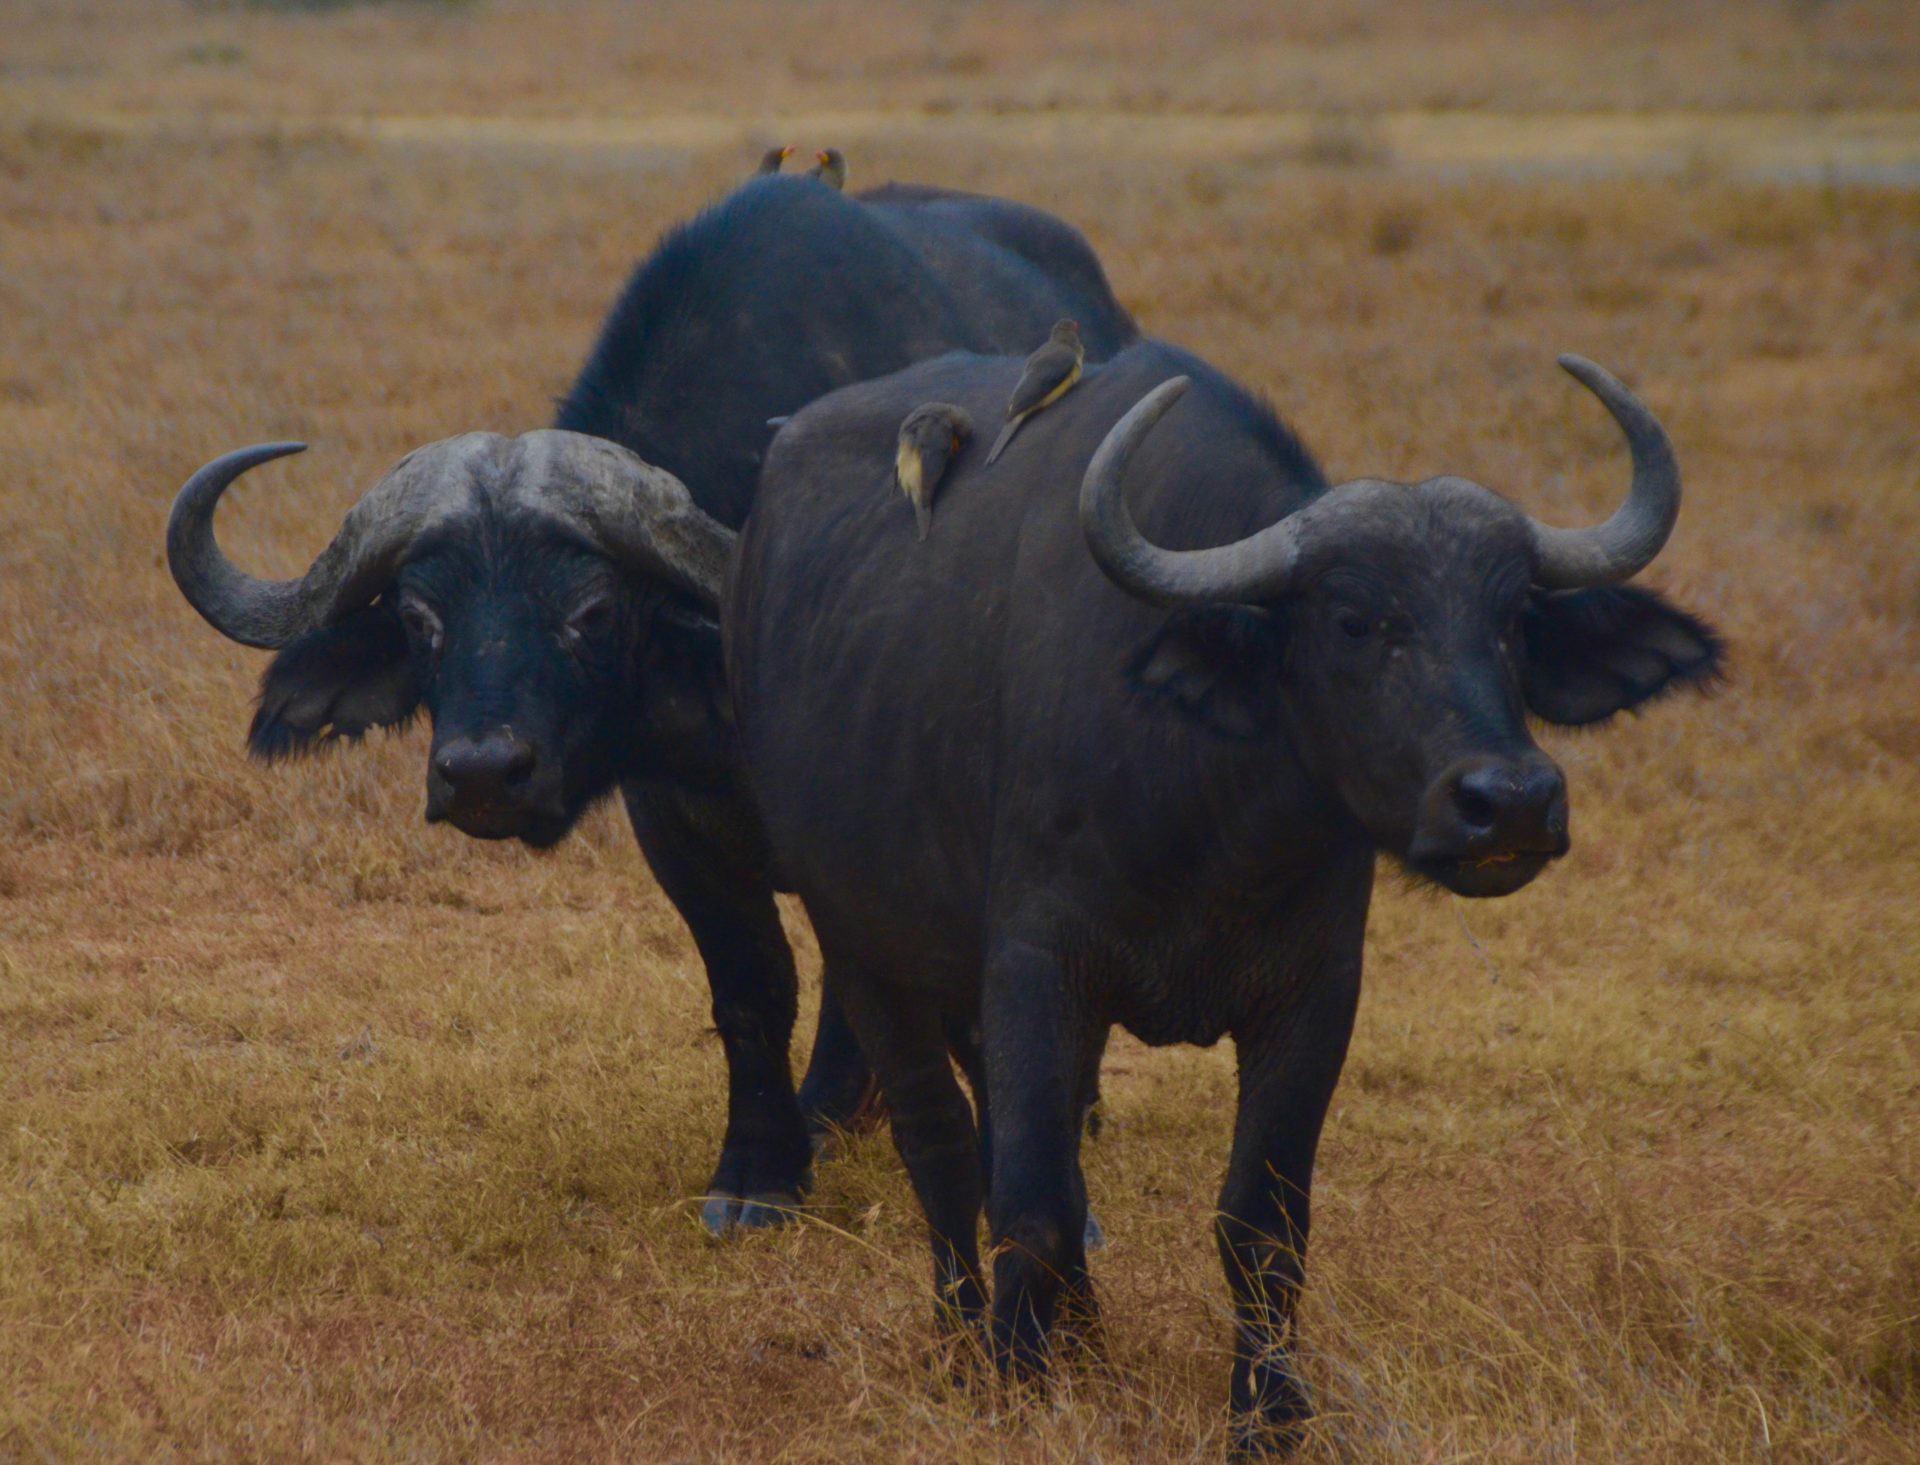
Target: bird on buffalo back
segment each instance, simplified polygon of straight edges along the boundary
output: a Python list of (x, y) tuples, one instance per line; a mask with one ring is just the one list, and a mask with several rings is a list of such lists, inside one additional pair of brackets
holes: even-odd
[(844, 190), (847, 174), (847, 164), (843, 155), (838, 149), (828, 148), (816, 153), (817, 165), (808, 171), (807, 176), (822, 181), (836, 190)]
[(762, 157), (756, 171), (756, 176), (766, 176), (780, 173), (786, 159), (791, 156), (796, 149), (792, 144), (769, 149)]
[(960, 453), (972, 432), (972, 418), (963, 408), (949, 403), (933, 402), (918, 406), (904, 419), (899, 430), (895, 467), (896, 483), (914, 508), (921, 542), (929, 533), (935, 493), (952, 459)]
[(1009, 401), (1006, 414), (1008, 420), (986, 458), (987, 465), (993, 464), (1006, 448), (1024, 421), (1034, 413), (1057, 401), (1080, 379), (1084, 362), (1084, 349), (1074, 320), (1062, 319), (1055, 324), (1046, 343), (1028, 357), (1023, 374)]

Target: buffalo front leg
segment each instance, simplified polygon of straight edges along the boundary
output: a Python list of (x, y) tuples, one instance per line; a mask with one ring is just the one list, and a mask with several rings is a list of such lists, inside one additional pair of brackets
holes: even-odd
[(1235, 1343), (1230, 1395), (1237, 1457), (1289, 1452), (1299, 1444), (1311, 1406), (1295, 1366), (1295, 1325), (1310, 1223), (1310, 1192), (1317, 1142), (1344, 1059), (1357, 1005), (1359, 969), (1357, 954), (1349, 971), (1320, 978), (1282, 1020), (1237, 1034), (1240, 1090), (1232, 1154), (1217, 1217), (1217, 1242), (1234, 1301)]
[(1097, 1064), (1106, 1029), (1083, 1014), (1055, 957), (1036, 946), (1010, 942), (991, 957), (984, 975), (981, 1015), (982, 1056), (993, 1129), (988, 1211), (995, 1254), (992, 1341), (1002, 1371), (1021, 1378), (1045, 1373), (1057, 1318), (1070, 1326), (1077, 1342), (1094, 1328), (1097, 1316), (1086, 1260), (1089, 1208), (1079, 1159), (1091, 1065)]
[(789, 1053), (797, 1006), (796, 971), (770, 886), (759, 870), (714, 836), (704, 821), (697, 827), (673, 794), (628, 786), (625, 797), (635, 833), (661, 887), (685, 919), (705, 964), (711, 993), (713, 1022), (724, 1048), (728, 1072), (728, 1118), (721, 1154), (702, 1208), (703, 1223), (714, 1233), (781, 1223), (801, 1201), (810, 1179), (811, 1148), (793, 1087)]

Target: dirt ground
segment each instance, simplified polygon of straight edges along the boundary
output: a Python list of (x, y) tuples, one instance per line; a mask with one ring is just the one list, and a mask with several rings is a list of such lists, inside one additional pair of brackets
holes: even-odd
[(1735, 651), (1730, 684), (1595, 734), (1546, 738), (1573, 787), (1575, 852), (1521, 895), (1477, 905), (1383, 881), (1358, 1032), (1322, 1150), (1304, 1326), (1318, 1461), (1910, 1461), (1920, 1443), (1920, 191), (1920, 9), (1906, 4), (1159, 6), (1064, 4), (582, 5), (22, 4), (0, 29), (0, 1459), (1209, 1460), (1223, 1451), (1227, 1300), (1208, 1228), (1231, 1124), (1231, 1052), (1113, 1047), (1105, 1128), (1088, 1152), (1110, 1355), (1042, 1397), (952, 1392), (935, 1383), (922, 1225), (884, 1133), (824, 1160), (808, 1217), (785, 1231), (716, 1245), (696, 1217), (722, 1123), (722, 1068), (693, 947), (610, 810), (550, 856), (481, 845), (421, 822), (424, 731), (271, 771), (241, 756), (258, 656), (221, 640), (183, 605), (161, 563), (165, 508), (188, 472), (226, 447), (293, 436), (313, 451), (251, 474), (221, 515), (223, 542), (259, 573), (301, 569), (358, 493), (409, 447), (462, 430), (543, 424), (626, 271), (664, 227), (725, 191), (769, 139), (848, 147), (856, 184), (908, 177), (1039, 201), (1085, 228), (1139, 319), (1268, 393), (1336, 476), (1469, 474), (1560, 523), (1597, 519), (1626, 480), (1614, 428), (1552, 365), (1575, 349), (1625, 374), (1671, 427), (1689, 483), (1679, 534), (1648, 578), (1726, 629)]

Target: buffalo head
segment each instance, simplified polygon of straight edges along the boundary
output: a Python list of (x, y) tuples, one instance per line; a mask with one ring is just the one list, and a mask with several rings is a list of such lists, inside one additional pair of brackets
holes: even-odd
[(195, 473), (175, 499), (166, 537), (170, 570), (186, 598), (214, 627), (237, 642), (279, 651), (264, 676), (249, 747), (264, 759), (296, 755), (322, 741), (404, 722), (424, 706), (433, 722), (426, 814), (480, 838), (518, 838), (542, 848), (556, 842), (633, 762), (637, 743), (671, 738), (677, 724), (710, 722), (719, 656), (712, 616), (733, 535), (698, 509), (680, 481), (612, 442), (566, 431), (540, 430), (515, 438), (473, 432), (409, 453), (350, 510), (335, 537), (304, 576), (284, 583), (254, 579), (229, 562), (213, 537), (212, 516), (223, 493), (242, 472), (304, 446), (271, 443), (226, 454)]
[(1711, 629), (1650, 591), (1623, 586), (1663, 548), (1680, 511), (1680, 477), (1669, 439), (1653, 414), (1619, 381), (1593, 363), (1568, 355), (1560, 363), (1603, 402), (1625, 434), (1635, 470), (1625, 505), (1597, 529), (1563, 530), (1540, 524), (1501, 496), (1457, 476), (1406, 485), (1366, 479), (1341, 484), (1251, 538), (1211, 549), (1171, 551), (1144, 539), (1126, 507), (1121, 485), (1131, 456), (1188, 385), (1180, 377), (1150, 391), (1108, 434), (1083, 477), (1080, 512), (1088, 543), (1106, 575), (1130, 594), (1177, 612), (1134, 662), (1134, 679), (1231, 737), (1283, 735), (1308, 773), (1384, 848), (1418, 874), (1462, 895), (1495, 896), (1517, 890), (1570, 847), (1565, 778), (1528, 733), (1527, 715), (1564, 726), (1597, 723), (1677, 685), (1711, 680), (1723, 648)]

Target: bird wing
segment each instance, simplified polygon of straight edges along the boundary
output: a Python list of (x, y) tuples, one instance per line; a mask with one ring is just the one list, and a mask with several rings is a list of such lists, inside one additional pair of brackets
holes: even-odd
[(925, 447), (920, 453), (920, 464), (924, 495), (930, 500), (939, 487), (947, 471), (952, 457), (952, 437), (944, 435), (937, 443)]
[(1053, 402), (1077, 381), (1081, 372), (1081, 356), (1069, 347), (1050, 342), (1028, 357), (1025, 370), (1009, 401), (1007, 415), (1012, 418), (1034, 411)]
[(923, 470), (921, 454), (917, 445), (910, 437), (903, 435), (898, 446), (895, 468), (897, 482), (903, 493), (910, 499), (918, 502), (922, 494)]

